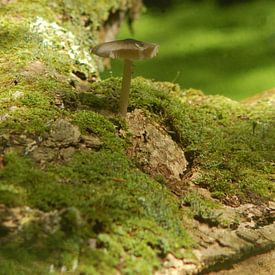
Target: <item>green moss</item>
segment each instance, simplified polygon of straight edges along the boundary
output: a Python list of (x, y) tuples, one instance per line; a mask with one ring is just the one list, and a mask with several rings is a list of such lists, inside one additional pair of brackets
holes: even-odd
[(0, 17), (1, 33), (0, 49), (5, 51), (5, 58), (9, 52), (9, 60), (16, 58), (16, 62), (21, 63), (27, 60), (40, 60), (47, 64), (52, 68), (67, 75), (73, 71), (80, 71), (84, 73), (88, 76), (91, 74), (97, 74), (98, 66), (102, 60), (96, 59), (90, 55), (89, 51), (91, 46), (95, 45), (98, 35), (98, 29), (109, 17), (110, 11), (125, 10), (135, 8), (135, 1), (129, 0), (126, 1), (120, 0), (90, 2), (84, 1), (47, 1), (43, 0), (37, 1), (24, 0), (19, 3), (10, 3), (1, 5)]
[[(21, 230), (12, 235), (5, 226), (0, 228), (5, 238), (0, 248), (0, 273), (7, 274), (47, 274), (52, 264), (57, 275), (63, 265), (70, 269), (78, 261), (77, 271), (89, 274), (114, 274), (119, 270), (124, 274), (152, 274), (161, 264), (162, 258), (170, 252), (181, 258), (180, 247), (192, 247), (193, 243), (185, 230), (182, 220), (183, 212), (178, 206), (183, 202), (167, 189), (164, 178), (153, 179), (139, 170), (126, 155), (128, 139), (119, 136), (119, 130), (128, 131), (124, 120), (115, 116), (122, 79), (112, 78), (92, 84), (89, 92), (77, 92), (71, 85), (71, 71), (81, 71), (87, 76), (94, 72), (93, 61), (85, 58), (85, 51), (67, 52), (71, 45), (75, 45), (86, 51), (94, 43), (98, 25), (108, 17), (109, 10), (118, 8), (123, 1), (99, 1), (95, 3), (84, 1), (54, 1), (45, 6), (46, 1), (25, 1), (23, 6), (16, 2), (5, 6), (0, 12), (1, 40), (0, 93), (0, 130), (10, 136), (16, 130), (16, 134), (47, 136), (53, 121), (64, 116), (80, 128), (82, 135), (95, 134), (104, 144), (98, 149), (77, 152), (68, 163), (51, 163), (42, 169), (25, 156), (5, 154), (4, 167), (0, 169), (0, 203), (10, 207), (26, 205), (44, 211), (56, 213), (57, 217), (50, 231), (44, 227), (46, 219), (39, 222), (33, 220), (25, 223)], [(266, 101), (251, 108), (220, 97), (206, 97), (199, 91), (182, 91), (177, 84), (153, 82), (139, 77), (132, 81), (129, 110), (140, 108), (152, 114), (153, 119), (166, 127), (173, 139), (183, 147), (190, 166), (200, 168), (202, 176), (196, 183), (207, 188), (222, 200), (224, 196), (236, 194), (241, 200), (248, 202), (270, 198), (274, 190), (269, 177), (273, 172), (274, 131), (273, 112)], [(190, 205), (192, 216), (220, 222), (213, 212), (217, 206), (194, 193), (189, 193), (183, 200)], [(34, 31), (34, 22), (29, 15), (43, 17), (43, 23), (47, 28), (45, 34)], [(42, 73), (29, 70), (32, 61), (41, 61)], [(84, 31), (84, 23), (90, 22), (90, 32)], [(95, 112), (108, 110), (108, 117)], [(56, 98), (64, 103), (62, 108), (56, 104)], [(56, 13), (61, 14), (61, 19), (56, 21)], [(19, 91), (21, 95), (15, 98), (13, 94)], [(55, 29), (63, 33), (59, 37)], [(46, 37), (53, 45), (47, 44)], [(94, 245), (87, 245), (92, 240)]]
[[(0, 18), (0, 34), (1, 38), (0, 45), (1, 50), (0, 69), (0, 93), (1, 105), (0, 116), (6, 118), (0, 120), (0, 129), (13, 129), (21, 131), (25, 129), (30, 132), (41, 134), (48, 130), (48, 122), (62, 115), (61, 111), (54, 107), (55, 97), (60, 95), (66, 108), (75, 109), (78, 105), (78, 100), (85, 101), (87, 97), (83, 94), (77, 96), (73, 88), (67, 83), (71, 83), (72, 71), (80, 71), (88, 77), (97, 73), (97, 65), (101, 60), (95, 60), (90, 54), (90, 47), (96, 43), (98, 28), (108, 17), (111, 10), (132, 8), (133, 2), (117, 0), (109, 1), (100, 1), (95, 4), (85, 1), (75, 3), (71, 1), (31, 1), (25, 0), (18, 3), (10, 3), (1, 5)], [(16, 106), (14, 99), (9, 98), (13, 91), (19, 91), (24, 93), (24, 98), (16, 101)], [(28, 70), (31, 63), (37, 61), (42, 64), (42, 72), (35, 70)], [(100, 108), (100, 100), (94, 104), (96, 108)], [(11, 106), (15, 111), (10, 111)], [(16, 111), (14, 107), (19, 107)]]
[(205, 198), (194, 191), (190, 191), (192, 192), (189, 192), (183, 197), (182, 202), (185, 206), (186, 205), (190, 207), (190, 212), (191, 216), (198, 220), (198, 221), (206, 223), (212, 226), (216, 225), (216, 226), (221, 222), (220, 218), (220, 214), (216, 215), (218, 214), (213, 210), (220, 208), (222, 206), (210, 200)]
[[(121, 263), (121, 270), (125, 273), (152, 273), (153, 269), (160, 265), (160, 259), (170, 251), (175, 251), (182, 247), (189, 247), (192, 243), (181, 223), (181, 214), (178, 208), (178, 200), (166, 188), (139, 171), (129, 160), (124, 152), (128, 142), (118, 136), (118, 129), (125, 128), (125, 123), (116, 117), (109, 119), (90, 110), (90, 108), (115, 110), (120, 87), (120, 79), (116, 80), (117, 88), (109, 81), (92, 85), (91, 90), (96, 91), (95, 96), (83, 93), (77, 94), (71, 84), (71, 71), (82, 71), (87, 76), (95, 71), (95, 61), (85, 54), (95, 42), (97, 27), (109, 16), (109, 10), (133, 5), (131, 1), (101, 1), (96, 4), (85, 1), (76, 4), (71, 1), (36, 2), (26, 0), (16, 4), (12, 3), (3, 7), (0, 12), (1, 36), (1, 52), (0, 81), (5, 84), (0, 86), (1, 108), (1, 115), (7, 115), (0, 123), (1, 130), (11, 134), (16, 130), (17, 134), (28, 134), (42, 135), (49, 132), (52, 122), (60, 117), (68, 117), (80, 128), (83, 134), (96, 134), (104, 142), (100, 151), (89, 151), (76, 154), (70, 162), (62, 165), (50, 165), (43, 170), (27, 158), (13, 154), (5, 154), (5, 166), (0, 171), (0, 202), (10, 207), (27, 205), (45, 211), (59, 211), (57, 222), (58, 226), (49, 233), (43, 226), (44, 222), (28, 221), (21, 230), (12, 236), (8, 234), (5, 242), (1, 243), (0, 251), (1, 273), (6, 274), (27, 274), (31, 272), (39, 274), (47, 274), (52, 264), (57, 274), (63, 265), (70, 269), (76, 259), (79, 263), (78, 270), (92, 274), (97, 270), (103, 273), (112, 274)], [(31, 69), (32, 61), (39, 61), (41, 65), (41, 72)], [(87, 241), (91, 238), (96, 239), (97, 246), (93, 249), (87, 247)], [(63, 100), (65, 110), (55, 105), (56, 98)], [(39, 28), (39, 21), (46, 28), (43, 33)], [(85, 110), (75, 111), (80, 103)], [(91, 22), (89, 27), (91, 31), (86, 31), (87, 22)], [(62, 15), (61, 20), (56, 20), (56, 14)], [(17, 98), (12, 97), (18, 90), (20, 94)], [(97, 96), (104, 93), (103, 100)], [(79, 46), (79, 51), (73, 46)]]
[(99, 114), (92, 111), (79, 111), (74, 114), (74, 123), (80, 127), (81, 131), (85, 134), (89, 133), (93, 133), (99, 135), (104, 143), (104, 148), (109, 149), (115, 152), (116, 151), (122, 152), (126, 144), (125, 140), (118, 138), (116, 127), (112, 122), (103, 116)]
[(1, 203), (2, 203), (9, 207), (13, 206), (22, 205), (24, 202), (26, 198), (26, 195), (23, 188), (18, 187), (20, 186), (15, 186), (11, 184), (6, 184), (3, 182), (1, 182), (0, 185), (0, 199)]
[(174, 86), (145, 81), (139, 78), (133, 81), (132, 94), (130, 108), (141, 108), (149, 110), (157, 115), (156, 119), (167, 127), (173, 138), (183, 146), (189, 162), (193, 167), (199, 166), (203, 170), (202, 177), (197, 182), (222, 198), (227, 195), (237, 195), (243, 201), (255, 201), (259, 198), (265, 199), (274, 195), (274, 187), (270, 179), (270, 173), (274, 170), (272, 164), (274, 160), (274, 138), (275, 134), (272, 108), (268, 103), (263, 102), (249, 107), (222, 97), (211, 96), (207, 97), (200, 93), (181, 92)]
[[(135, 168), (122, 153), (114, 151), (107, 147), (99, 151), (76, 155), (70, 163), (53, 167), (49, 167), (48, 171), (42, 171), (33, 165), (31, 161), (14, 155), (7, 155), (5, 168), (0, 173), (0, 180), (7, 186), (12, 184), (26, 194), (22, 204), (48, 211), (58, 209), (73, 209), (61, 214), (61, 230), (52, 235), (44, 235), (40, 244), (34, 241), (41, 232), (41, 228), (34, 223), (24, 229), (17, 245), (22, 249), (27, 249), (35, 254), (37, 244), (43, 255), (49, 257), (47, 261), (59, 266), (63, 265), (70, 266), (72, 261), (77, 258), (80, 263), (80, 271), (88, 269), (84, 263), (89, 260), (96, 270), (114, 270), (123, 257), (123, 269), (127, 274), (132, 270), (143, 272), (150, 272), (160, 265), (160, 258), (164, 257), (169, 251), (175, 251), (180, 248), (190, 246), (192, 242), (184, 230), (181, 221), (181, 216), (178, 206), (178, 201), (168, 191)], [(97, 248), (89, 252), (88, 248), (83, 247), (83, 239), (87, 240), (87, 238), (96, 238)], [(98, 131), (115, 131), (108, 122), (104, 127), (100, 127)], [(73, 237), (73, 246), (68, 246), (67, 239), (69, 235)], [(5, 256), (7, 247), (3, 246), (0, 250)], [(33, 241), (33, 246), (28, 247), (26, 241)], [(39, 258), (27, 259), (36, 262)], [(30, 256), (28, 251), (26, 258)], [(80, 254), (79, 245), (82, 249)]]
[[(24, 225), (21, 230), (21, 234), (12, 239), (7, 238), (2, 245), (0, 251), (0, 261), (4, 263), (1, 266), (1, 272), (7, 274), (27, 274), (31, 271), (38, 274), (48, 274), (51, 268), (56, 271), (60, 271), (62, 267), (66, 267), (67, 270), (72, 270), (72, 266), (79, 256), (79, 249), (80, 241), (75, 238), (70, 238), (60, 230), (48, 235), (44, 233), (43, 225), (35, 223), (29, 223), (31, 224)], [(58, 272), (53, 274), (59, 274)]]
[(120, 94), (121, 88), (121, 79), (117, 78), (112, 78), (107, 80), (99, 82), (96, 82), (91, 85), (91, 89), (90, 92), (82, 93), (79, 94), (79, 99), (81, 103), (85, 106), (89, 107), (96, 110), (108, 110), (114, 113), (117, 113), (118, 105), (118, 99)]
[[(104, 108), (105, 103), (115, 107), (120, 88), (120, 79), (111, 79), (93, 84), (90, 89), (95, 97), (90, 97), (86, 100), (79, 96), (66, 83), (58, 83), (54, 77), (47, 83), (40, 77), (34, 85), (32, 90), (24, 90), (23, 96), (13, 101), (20, 109), (11, 114), (11, 118), (1, 124), (12, 128), (13, 122), (19, 132), (25, 130), (32, 133), (42, 133), (49, 130), (49, 125), (44, 123), (66, 115), (81, 131), (83, 135), (96, 134), (104, 144), (98, 151), (79, 152), (66, 164), (50, 165), (43, 171), (26, 158), (10, 155), (5, 156), (5, 167), (0, 172), (2, 201), (10, 206), (26, 205), (46, 211), (69, 209), (74, 209), (61, 215), (60, 227), (55, 235), (44, 234), (42, 243), (33, 242), (33, 246), (28, 246), (28, 241), (36, 239), (42, 229), (34, 224), (25, 227), (15, 245), (26, 254), (27, 262), (34, 270), (40, 261), (47, 262), (47, 266), (53, 263), (57, 271), (63, 264), (70, 268), (77, 259), (79, 263), (77, 270), (93, 274), (98, 270), (110, 274), (118, 267), (126, 274), (136, 273), (149, 274), (160, 266), (161, 260), (169, 251), (179, 256), (179, 248), (188, 247), (193, 244), (185, 231), (182, 222), (181, 201), (172, 195), (166, 187), (163, 179), (154, 180), (138, 170), (125, 154), (128, 140), (117, 135), (119, 129), (127, 130), (125, 122), (115, 116), (108, 118), (93, 111), (98, 105), (98, 98), (103, 98), (104, 103), (98, 108)], [(251, 108), (222, 98), (206, 97), (200, 92), (182, 92), (177, 85), (166, 83), (158, 83), (138, 78), (133, 81), (129, 109), (140, 108), (151, 112), (155, 120), (166, 126), (173, 139), (184, 147), (190, 166), (200, 167), (202, 176), (196, 183), (209, 189), (213, 196), (217, 196), (222, 200), (224, 196), (236, 194), (242, 201), (249, 202), (263, 200), (271, 196), (274, 191), (269, 178), (273, 170), (272, 165), (273, 156), (269, 149), (273, 147), (272, 113), (268, 104), (262, 103)], [(226, 222), (215, 212), (217, 205), (194, 193), (188, 193), (184, 199), (184, 203), (190, 205), (191, 216), (205, 222), (224, 225)], [(56, 92), (59, 88), (63, 90), (58, 93), (65, 102), (65, 110), (59, 110), (53, 103)], [(0, 249), (3, 260), (11, 250), (7, 244)], [(15, 271), (28, 270), (28, 265), (19, 263)], [(88, 248), (87, 239), (94, 239), (96, 244), (94, 248)], [(42, 256), (34, 256), (38, 247)], [(80, 102), (83, 110), (75, 110)], [(11, 101), (4, 101), (8, 108)], [(12, 254), (10, 258), (17, 259)]]

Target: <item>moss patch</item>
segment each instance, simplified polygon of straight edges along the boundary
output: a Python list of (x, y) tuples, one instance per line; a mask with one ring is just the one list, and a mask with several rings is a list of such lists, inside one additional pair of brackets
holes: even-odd
[(210, 200), (205, 198), (194, 191), (190, 191), (183, 197), (182, 201), (183, 205), (189, 206), (190, 208), (190, 215), (197, 220), (201, 222), (209, 224), (211, 226), (216, 226), (220, 224), (221, 222), (220, 218), (220, 214), (215, 213), (214, 209), (218, 209), (222, 206)]
[[(19, 262), (13, 269), (17, 272), (31, 268), (39, 273), (42, 267), (49, 268), (52, 264), (57, 272), (64, 266), (71, 270), (77, 261), (77, 270), (92, 274), (97, 270), (111, 274), (115, 270), (120, 270), (126, 274), (134, 272), (143, 274), (150, 273), (160, 266), (162, 258), (169, 252), (182, 256), (179, 252), (181, 247), (190, 247), (192, 242), (185, 231), (182, 222), (186, 211), (179, 207), (182, 203), (181, 199), (173, 196), (164, 184), (160, 184), (138, 170), (125, 154), (128, 142), (127, 137), (119, 137), (119, 128), (127, 132), (127, 127), (123, 121), (115, 116), (106, 117), (93, 110), (105, 111), (103, 105), (97, 106), (98, 97), (115, 105), (120, 86), (120, 79), (111, 79), (91, 85), (91, 92), (95, 98), (83, 104), (81, 97), (64, 83), (58, 84), (54, 77), (49, 88), (38, 85), (38, 91), (25, 92), (14, 102), (25, 112), (12, 114), (17, 119), (2, 121), (2, 127), (9, 125), (8, 130), (16, 122), (18, 132), (37, 134), (48, 133), (50, 127), (45, 127), (45, 120), (50, 123), (57, 117), (64, 116), (80, 128), (83, 135), (97, 135), (103, 144), (97, 151), (78, 152), (67, 164), (49, 165), (43, 170), (35, 165), (30, 159), (13, 154), (6, 154), (4, 167), (0, 172), (0, 186), (1, 202), (11, 206), (26, 205), (46, 211), (76, 209), (81, 221), (81, 227), (76, 221), (75, 215), (60, 215), (60, 227), (53, 233), (44, 233), (41, 242), (29, 242), (43, 231), (35, 222), (30, 222), (11, 244), (4, 243), (0, 250), (2, 259), (6, 262), (5, 269), (17, 258), (11, 253), (12, 249), (20, 250), (26, 259), (25, 263)], [(176, 85), (168, 83), (158, 83), (139, 78), (133, 81), (129, 110), (140, 108), (153, 114), (153, 118), (168, 129), (173, 139), (184, 148), (190, 167), (201, 167), (201, 176), (196, 183), (209, 189), (213, 195), (221, 199), (230, 196), (237, 195), (239, 200), (249, 202), (264, 200), (272, 196), (273, 188), (271, 180), (273, 155), (268, 149), (273, 148), (272, 112), (268, 103), (262, 102), (252, 108), (223, 98), (205, 97), (202, 93), (193, 90), (184, 92)], [(192, 216), (205, 221), (223, 225), (223, 221), (215, 213), (216, 205), (192, 192), (185, 195), (184, 202), (190, 206)], [(53, 104), (55, 95), (54, 90), (59, 87), (63, 87), (62, 97), (68, 101), (64, 109), (59, 109)], [(80, 103), (82, 110), (75, 109)], [(35, 112), (40, 113), (35, 121)], [(9, 104), (8, 100), (2, 104)], [(36, 253), (39, 248), (40, 254)]]
[[(125, 156), (107, 147), (97, 152), (78, 154), (71, 162), (64, 166), (49, 167), (48, 171), (42, 171), (33, 165), (31, 161), (14, 155), (7, 156), (5, 169), (0, 172), (1, 187), (8, 186), (22, 190), (19, 201), (17, 192), (8, 202), (9, 205), (26, 205), (46, 211), (75, 208), (80, 214), (82, 222), (81, 226), (74, 222), (75, 218), (69, 215), (59, 230), (49, 234), (42, 234), (43, 230), (35, 222), (24, 228), (14, 243), (25, 254), (28, 259), (24, 264), (29, 263), (32, 267), (42, 260), (59, 268), (64, 264), (68, 269), (76, 258), (79, 263), (79, 271), (85, 271), (94, 269), (109, 272), (120, 266), (121, 270), (126, 273), (135, 270), (139, 272), (151, 273), (153, 269), (160, 265), (160, 258), (164, 257), (169, 251), (176, 251), (182, 247), (189, 247), (191, 242), (181, 223), (181, 214), (178, 208), (178, 201), (167, 190), (132, 166)], [(10, 244), (2, 244), (0, 251), (3, 260), (7, 257)], [(75, 253), (67, 247), (68, 237), (73, 238), (71, 245), (77, 248)], [(89, 248), (86, 241), (90, 238), (95, 239), (96, 248)], [(40, 234), (44, 235), (39, 242), (33, 241)], [(19, 263), (18, 270), (24, 267)], [(40, 253), (35, 255), (39, 246)], [(61, 221), (65, 219), (61, 214)], [(15, 260), (15, 255), (10, 256)], [(89, 266), (84, 264), (89, 262)]]
[[(181, 247), (189, 248), (194, 244), (184, 229), (183, 218), (187, 213), (180, 207), (182, 200), (171, 193), (165, 184), (165, 179), (159, 178), (161, 184), (139, 170), (126, 154), (128, 143), (126, 122), (116, 116), (117, 102), (122, 79), (112, 78), (92, 84), (90, 89), (79, 93), (72, 84), (77, 78), (70, 73), (74, 71), (88, 78), (94, 71), (85, 58), (84, 51), (94, 43), (97, 27), (108, 17), (109, 11), (131, 6), (135, 1), (100, 1), (96, 4), (82, 0), (78, 6), (72, 1), (37, 2), (27, 1), (13, 2), (1, 7), (0, 15), (0, 84), (0, 203), (10, 208), (27, 206), (42, 211), (36, 219), (27, 220), (19, 231), (11, 231), (1, 219), (0, 273), (9, 274), (47, 273), (51, 270), (57, 273), (65, 269), (75, 272), (114, 274), (118, 270), (125, 274), (150, 274), (161, 265), (163, 259), (169, 252), (182, 258)], [(165, 127), (172, 137), (184, 150), (189, 162), (189, 168), (200, 168), (201, 176), (196, 183), (209, 189), (213, 195), (221, 199), (235, 195), (242, 201), (249, 202), (265, 200), (272, 196), (274, 188), (270, 179), (273, 173), (274, 153), (274, 111), (268, 102), (263, 101), (251, 107), (220, 97), (206, 97), (200, 92), (192, 90), (182, 91), (176, 84), (155, 82), (137, 77), (132, 83), (129, 111), (139, 108), (151, 113), (153, 119)], [(63, 118), (79, 127), (83, 136), (95, 135), (103, 143), (98, 147), (80, 151), (81, 143), (73, 145), (78, 149), (67, 163), (49, 163), (42, 168), (34, 163), (28, 156), (12, 153), (10, 140), (21, 135), (26, 138), (46, 141), (54, 121)], [(204, 218), (209, 218), (215, 206), (190, 192), (184, 199), (191, 207), (193, 216), (197, 215)], [(18, 145), (24, 152), (27, 142)], [(45, 33), (40, 31), (39, 26), (46, 27)], [(75, 52), (68, 52), (69, 47), (74, 46)], [(37, 22), (37, 16), (44, 19)], [(87, 27), (91, 32), (83, 31)]]
[(172, 87), (169, 83), (165, 89), (165, 84), (145, 82), (136, 78), (132, 91), (132, 107), (145, 108), (157, 115), (162, 124), (166, 125), (171, 133), (172, 137), (182, 145), (190, 163), (193, 167), (200, 166), (203, 170), (202, 177), (196, 181), (199, 185), (206, 187), (215, 195), (220, 198), (230, 195), (238, 195), (241, 201), (254, 202), (274, 195), (274, 186), (270, 178), (273, 170), (274, 154), (274, 113), (273, 108), (269, 103), (264, 101), (252, 106), (246, 106), (223, 97), (205, 96), (199, 92), (192, 91), (181, 92), (177, 86)]
[[(264, 100), (252, 106), (244, 105), (220, 96), (205, 96), (202, 92), (194, 90), (182, 91), (176, 84), (152, 82), (141, 78), (133, 79), (129, 109), (142, 108), (156, 115), (155, 119), (160, 123), (166, 126), (173, 138), (184, 148), (190, 167), (199, 167), (203, 169), (202, 177), (197, 180), (198, 184), (209, 189), (215, 197), (222, 199), (228, 196), (237, 195), (242, 202), (256, 202), (272, 197), (274, 193), (274, 186), (271, 180), (273, 168), (275, 146), (274, 141), (274, 111), (269, 102)], [(120, 88), (120, 78), (112, 78), (92, 85), (93, 96), (101, 97), (102, 102), (112, 102), (115, 109)], [(91, 101), (86, 104), (93, 108), (93, 102), (98, 102), (90, 97)]]

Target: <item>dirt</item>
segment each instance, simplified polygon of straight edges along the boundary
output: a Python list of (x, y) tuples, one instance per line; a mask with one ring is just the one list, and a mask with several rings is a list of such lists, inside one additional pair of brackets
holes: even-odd
[(248, 275), (252, 274), (263, 275), (270, 275), (275, 274), (275, 250), (273, 250), (267, 253), (254, 256), (250, 258), (239, 263), (234, 264), (230, 269), (228, 269), (216, 272), (211, 272), (207, 274), (212, 275)]

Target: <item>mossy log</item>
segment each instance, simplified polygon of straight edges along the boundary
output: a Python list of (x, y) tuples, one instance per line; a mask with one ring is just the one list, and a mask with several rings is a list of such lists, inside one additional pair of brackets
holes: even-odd
[(128, 13), (134, 18), (139, 12), (142, 3), (138, 0), (82, 1), (2, 1), (0, 3), (0, 274), (60, 274), (60, 272), (74, 274), (166, 274), (175, 268), (181, 275), (191, 271), (195, 273), (212, 266), (221, 267), (221, 263), (237, 260), (253, 251), (265, 250), (274, 246), (274, 234), (270, 225), (274, 216), (274, 156), (275, 146), (274, 107), (275, 97), (272, 91), (262, 97), (242, 103), (218, 96), (207, 96), (196, 90), (184, 90), (175, 84), (152, 81), (136, 77), (132, 83), (128, 116), (124, 119), (116, 115), (121, 79), (115, 78), (100, 81), (98, 73), (102, 61), (90, 55), (90, 47), (103, 40), (114, 36), (121, 21)]

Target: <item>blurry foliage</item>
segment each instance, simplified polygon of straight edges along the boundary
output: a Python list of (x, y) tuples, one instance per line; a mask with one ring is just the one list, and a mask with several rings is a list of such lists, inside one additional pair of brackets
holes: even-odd
[[(226, 6), (216, 5), (214, 1), (207, 0), (194, 2), (183, 0), (160, 10), (149, 7), (146, 13), (134, 23), (135, 39), (154, 42), (160, 45), (159, 53), (157, 57), (151, 60), (135, 62), (134, 74), (148, 78), (179, 83), (183, 87), (200, 89), (209, 94), (222, 94), (238, 100), (275, 87), (274, 71), (275, 67), (275, 35), (273, 27), (275, 23), (275, 2), (269, 0), (244, 2), (240, 0), (237, 5)], [(112, 72), (114, 76), (120, 76), (122, 71), (122, 64), (117, 60), (112, 60)], [(132, 35), (124, 24), (118, 37), (122, 39)], [(111, 75), (108, 71), (103, 74), (104, 78)]]
[[(166, 9), (172, 7), (177, 4), (185, 2), (191, 2), (195, 3), (204, 2), (211, 2), (208, 0), (143, 0), (145, 6), (161, 9)], [(219, 5), (222, 6), (228, 6), (233, 4), (237, 4), (246, 3), (254, 1), (255, 0), (215, 0), (214, 2)], [(213, 2), (212, 0), (210, 1)]]

